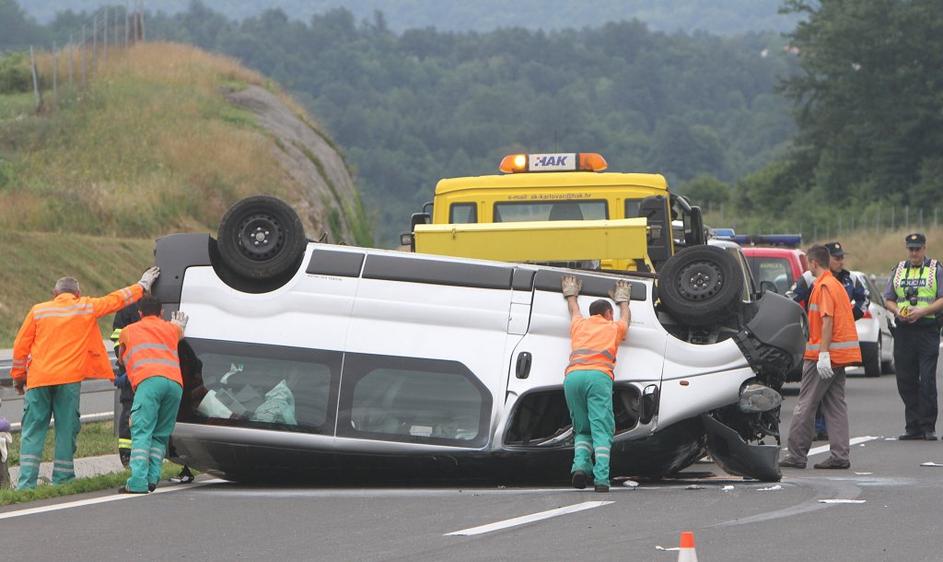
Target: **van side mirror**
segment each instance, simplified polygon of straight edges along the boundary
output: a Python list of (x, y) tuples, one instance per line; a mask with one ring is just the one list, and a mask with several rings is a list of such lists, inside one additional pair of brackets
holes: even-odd
[(702, 245), (706, 243), (706, 238), (702, 211), (699, 206), (692, 206), (690, 212), (690, 233), (686, 233), (688, 238), (686, 242), (688, 246), (695, 245)]
[(769, 292), (778, 293), (778, 290), (774, 282), (768, 280), (760, 281), (760, 287), (761, 293)]

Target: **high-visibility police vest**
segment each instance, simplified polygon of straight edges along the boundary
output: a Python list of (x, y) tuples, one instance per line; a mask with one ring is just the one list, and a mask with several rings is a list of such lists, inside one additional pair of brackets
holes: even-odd
[[(821, 351), (829, 351), (832, 365), (838, 367), (861, 364), (862, 360), (856, 327), (851, 306), (845, 288), (830, 272), (826, 271), (815, 282), (809, 301), (809, 336), (804, 355), (804, 359), (816, 361)], [(821, 350), (822, 317), (825, 312), (832, 316), (832, 338), (827, 350)], [(826, 310), (829, 305), (832, 310)]]
[[(936, 273), (937, 267), (937, 260), (929, 260), (929, 264), (924, 263), (919, 268), (913, 266), (907, 261), (901, 261), (896, 268), (893, 279), (894, 287), (898, 308), (902, 310), (908, 308), (920, 308), (927, 307), (937, 299)], [(913, 306), (906, 294), (907, 287), (913, 287), (917, 289), (916, 299), (917, 303)], [(934, 319), (936, 314), (928, 314), (923, 318)]]
[(566, 369), (565, 373), (580, 370), (598, 370), (613, 378), (618, 346), (624, 338), (627, 330), (627, 325), (625, 321), (610, 321), (600, 315), (594, 315), (587, 318), (576, 318), (571, 325), (571, 344), (572, 348), (569, 364)]
[(140, 382), (154, 376), (161, 376), (174, 381), (183, 386), (183, 381), (177, 351), (177, 347), (181, 334), (179, 327), (156, 316), (144, 316), (140, 321), (125, 327), (121, 332), (120, 341), (124, 346), (122, 360), (133, 389), (136, 389)]

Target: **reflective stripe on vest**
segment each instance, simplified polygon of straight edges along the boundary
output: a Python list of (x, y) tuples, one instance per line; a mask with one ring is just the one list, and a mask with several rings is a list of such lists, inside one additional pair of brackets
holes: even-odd
[[(893, 279), (893, 285), (897, 303), (899, 308), (925, 308), (935, 301), (937, 297), (936, 277), (937, 261), (931, 259), (929, 263), (918, 268), (911, 265), (906, 261), (900, 262), (895, 271)], [(911, 286), (917, 288), (916, 305), (911, 304), (910, 298), (906, 296), (906, 286)], [(917, 276), (911, 278), (910, 274), (913, 269), (917, 269)], [(936, 318), (936, 313), (923, 316), (931, 319)]]
[(832, 303), (832, 341), (827, 348), (834, 366), (845, 366), (858, 364), (862, 361), (856, 326), (853, 316), (851, 303), (847, 299), (847, 290), (830, 272), (825, 272), (816, 281), (809, 299), (809, 337), (803, 355), (805, 360), (816, 360), (820, 352), (823, 322), (820, 305), (827, 294)]
[(146, 316), (139, 321), (124, 328), (121, 335), (121, 342), (125, 347), (122, 357), (133, 390), (141, 381), (154, 376), (160, 376), (174, 381), (182, 385), (182, 377), (176, 348), (179, 338), (179, 329), (174, 325), (155, 316)]

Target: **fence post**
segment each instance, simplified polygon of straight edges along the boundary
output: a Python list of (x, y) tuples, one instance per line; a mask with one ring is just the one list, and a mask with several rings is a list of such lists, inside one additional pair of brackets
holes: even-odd
[(97, 55), (98, 16), (97, 13), (93, 16), (92, 37), (91, 67), (92, 74), (96, 71)]
[(58, 101), (58, 75), (59, 55), (56, 42), (53, 42), (53, 93), (56, 104)]
[(875, 223), (875, 233), (878, 233), (880, 230), (880, 206), (876, 208), (875, 218), (876, 216)]
[(939, 224), (938, 221), (938, 208), (934, 207), (934, 228), (937, 228)]
[(896, 230), (896, 205), (891, 207), (891, 230)]
[(73, 74), (74, 70), (73, 66), (74, 62), (74, 43), (72, 34), (70, 34), (68, 46), (68, 80), (70, 87), (73, 85)]
[(143, 2), (139, 11), (140, 23), (140, 39), (142, 42), (146, 41), (145, 32), (145, 24), (144, 19)]
[(32, 77), (35, 100), (36, 100), (36, 109), (37, 113), (41, 109), (42, 103), (42, 95), (39, 87), (38, 78), (38, 74), (35, 60), (33, 47), (30, 45), (30, 54)]
[(905, 221), (904, 221), (907, 228), (908, 230), (910, 227), (910, 206), (906, 204), (905, 209)]
[(86, 26), (83, 24), (82, 33), (82, 40), (79, 47), (79, 64), (81, 71), (81, 83), (83, 87), (87, 84), (87, 54), (85, 51), (87, 41), (86, 36)]
[(103, 17), (104, 15), (103, 30), (103, 54), (102, 61), (107, 63), (108, 45), (108, 32), (109, 10), (107, 4), (104, 8)]

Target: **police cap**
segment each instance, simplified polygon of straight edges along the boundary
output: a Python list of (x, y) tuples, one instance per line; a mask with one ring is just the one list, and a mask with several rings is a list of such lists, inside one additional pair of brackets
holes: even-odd
[(839, 258), (844, 256), (845, 254), (844, 250), (842, 246), (839, 242), (830, 242), (822, 245), (828, 250), (830, 256), (837, 257)]
[(905, 237), (906, 246), (909, 248), (920, 248), (926, 245), (926, 238), (924, 234), (920, 233), (912, 233)]

